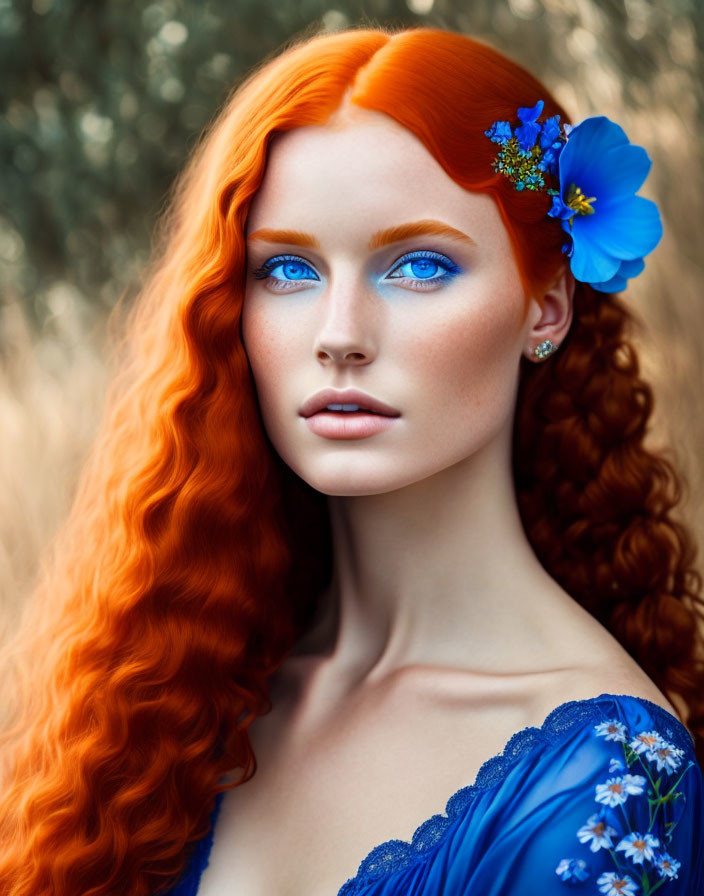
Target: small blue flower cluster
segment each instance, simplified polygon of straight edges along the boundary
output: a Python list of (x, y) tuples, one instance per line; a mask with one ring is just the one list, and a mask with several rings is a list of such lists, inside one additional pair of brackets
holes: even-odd
[[(682, 766), (684, 751), (665, 740), (656, 730), (643, 731), (634, 736), (630, 735), (625, 725), (617, 719), (610, 719), (595, 726), (596, 735), (623, 745), (623, 759), (612, 757), (607, 771), (612, 776), (595, 787), (595, 801), (601, 804), (600, 811), (591, 815), (577, 833), (577, 839), (594, 853), (607, 848), (614, 862), (617, 870), (602, 873), (596, 881), (600, 893), (606, 896), (634, 896), (642, 886), (644, 896), (651, 893), (669, 879), (677, 878), (681, 863), (667, 852), (677, 822), (660, 817), (659, 813), (684, 794), (676, 790), (685, 773), (695, 764), (691, 759), (667, 792), (660, 792), (663, 776), (653, 777), (663, 771), (669, 777)], [(563, 858), (554, 871), (562, 881), (571, 885), (581, 883), (590, 877), (589, 864), (583, 859)], [(643, 795), (649, 782), (647, 794), (649, 817), (647, 831), (634, 830), (625, 807), (630, 797)], [(646, 775), (632, 774), (628, 771), (638, 761)], [(632, 864), (622, 863), (617, 856), (620, 851)], [(654, 871), (658, 877), (652, 882), (649, 876)], [(657, 823), (658, 836), (651, 832)]]
[[(522, 124), (516, 127), (514, 133), (509, 121), (496, 121), (483, 133), (494, 142), (502, 146), (492, 166), (496, 170), (506, 175), (515, 185), (517, 190), (527, 189), (542, 189), (546, 186), (542, 174), (546, 172), (554, 176), (558, 176), (558, 157), (571, 127), (568, 123), (563, 126), (565, 133), (561, 135), (559, 123), (560, 115), (554, 115), (541, 124), (536, 123), (542, 112), (545, 101), (539, 100), (534, 107), (520, 107), (517, 113)], [(552, 194), (558, 191), (549, 190)]]
[[(520, 107), (517, 112), (521, 124), (513, 128), (509, 121), (497, 120), (483, 133), (501, 148), (492, 163), (493, 170), (506, 176), (518, 190), (542, 190), (553, 197), (548, 216), (560, 219), (569, 239), (563, 246), (575, 279), (606, 293), (624, 290), (628, 280), (644, 270), (643, 257), (656, 246), (663, 233), (657, 204), (635, 194), (644, 181), (652, 164), (645, 149), (630, 143), (622, 128), (604, 116), (590, 117), (574, 127), (565, 122), (560, 128), (560, 115), (554, 115), (539, 124), (537, 120), (543, 111), (544, 101), (540, 100), (532, 107)], [(544, 174), (557, 177), (560, 190), (546, 187)]]

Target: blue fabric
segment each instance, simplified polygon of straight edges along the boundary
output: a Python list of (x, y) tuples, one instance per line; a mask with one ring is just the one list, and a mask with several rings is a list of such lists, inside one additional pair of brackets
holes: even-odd
[[(444, 815), (435, 815), (417, 828), (411, 842), (392, 839), (374, 848), (361, 863), (356, 875), (341, 886), (336, 896), (527, 896), (568, 896), (569, 892), (610, 896), (647, 896), (657, 889), (659, 896), (702, 896), (704, 892), (704, 777), (696, 759), (692, 737), (681, 722), (655, 703), (632, 695), (602, 694), (598, 697), (563, 703), (551, 712), (540, 727), (528, 727), (513, 735), (502, 752), (483, 764), (474, 783), (450, 796)], [(212, 831), (198, 845), (187, 871), (170, 896), (195, 896), (212, 844)], [(213, 826), (224, 795), (218, 795), (213, 816)]]
[(196, 896), (202, 874), (208, 862), (214, 834), (214, 828), (225, 793), (221, 793), (216, 796), (215, 805), (210, 817), (210, 828), (206, 836), (195, 843), (195, 848), (183, 874), (177, 885), (168, 891), (164, 896)]

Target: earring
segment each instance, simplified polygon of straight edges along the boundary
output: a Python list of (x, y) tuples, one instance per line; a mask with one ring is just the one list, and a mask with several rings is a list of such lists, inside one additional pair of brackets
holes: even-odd
[(534, 348), (534, 355), (542, 360), (546, 358), (558, 348), (551, 340), (547, 339)]

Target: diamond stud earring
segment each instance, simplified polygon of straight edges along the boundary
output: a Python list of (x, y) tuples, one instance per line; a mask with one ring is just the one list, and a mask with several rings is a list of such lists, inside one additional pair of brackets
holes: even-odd
[(557, 347), (551, 340), (547, 339), (534, 348), (534, 355), (542, 360), (546, 358), (556, 350)]

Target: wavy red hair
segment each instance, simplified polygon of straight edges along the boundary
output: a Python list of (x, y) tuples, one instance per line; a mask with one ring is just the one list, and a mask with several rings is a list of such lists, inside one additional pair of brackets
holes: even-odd
[[(305, 35), (265, 61), (239, 85), (199, 144), (173, 190), (147, 277), (112, 350), (115, 369), (98, 435), (84, 465), (69, 517), (43, 555), (37, 581), (6, 654), (1, 705), (8, 709), (1, 737), (0, 891), (7, 896), (145, 896), (173, 885), (188, 859), (192, 841), (205, 835), (216, 793), (247, 781), (257, 769), (247, 727), (270, 707), (268, 679), (309, 624), (332, 571), (326, 500), (283, 465), (264, 433), (239, 327), (245, 262), (244, 230), (249, 205), (264, 176), (269, 140), (279, 131), (326, 122), (344, 100), (387, 114), (416, 136), (459, 186), (493, 196), (510, 236), (528, 298), (541, 293), (565, 263), (560, 223), (547, 217), (548, 195), (518, 191), (490, 167), (497, 148), (482, 133), (496, 119), (514, 120), (516, 108), (545, 99), (544, 114), (570, 119), (538, 79), (494, 49), (468, 37), (436, 29), (358, 28), (331, 35)], [(577, 284), (572, 329), (557, 353), (544, 365), (523, 360), (513, 441), (516, 495), (528, 538), (548, 572), (610, 631), (668, 696), (685, 708), (700, 762), (704, 759), (704, 673), (701, 656), (701, 576), (694, 568), (692, 535), (669, 514), (681, 497), (681, 483), (669, 461), (643, 447), (653, 400), (626, 332), (633, 319), (618, 297)], [(219, 779), (231, 769), (242, 769), (238, 783), (226, 785)]]

